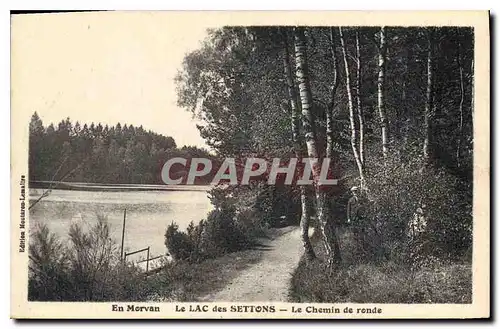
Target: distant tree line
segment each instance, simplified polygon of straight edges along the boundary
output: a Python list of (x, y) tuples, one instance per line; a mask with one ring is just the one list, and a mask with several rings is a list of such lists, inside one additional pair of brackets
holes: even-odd
[(178, 148), (174, 139), (145, 129), (141, 126), (137, 127), (119, 123), (114, 126), (103, 125), (100, 123), (82, 124), (77, 121), (74, 125), (69, 118), (62, 120), (56, 127), (52, 123), (45, 127), (36, 111), (32, 116), (29, 128), (29, 181), (61, 181), (111, 183), (148, 184), (163, 184), (161, 178), (161, 170), (164, 163), (172, 157), (190, 158), (195, 157), (212, 157), (207, 150), (191, 146), (185, 146)]

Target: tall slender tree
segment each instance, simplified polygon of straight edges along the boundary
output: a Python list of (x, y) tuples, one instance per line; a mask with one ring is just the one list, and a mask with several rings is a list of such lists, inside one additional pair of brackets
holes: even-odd
[[(297, 96), (295, 84), (292, 73), (288, 42), (288, 35), (286, 30), (282, 30), (284, 45), (284, 52), (283, 61), (285, 78), (287, 86), (289, 102), (291, 110), (292, 134), (295, 155), (299, 160), (304, 158), (304, 149), (303, 140), (300, 134), (300, 109), (297, 102), (298, 97)], [(309, 234), (309, 228), (311, 220), (312, 201), (311, 196), (304, 184), (299, 186), (301, 201), (301, 207), (302, 211), (300, 223), (301, 231), (301, 236), (305, 254), (308, 260), (316, 258), (315, 253), (310, 241)]]
[[(295, 44), (296, 74), (298, 83), (302, 108), (302, 115), (304, 131), (309, 158), (318, 159), (319, 156), (314, 114), (313, 109), (313, 101), (309, 79), (309, 73), (307, 59), (306, 40), (303, 28), (297, 27), (295, 30)], [(312, 172), (315, 184), (317, 210), (317, 214), (320, 224), (326, 253), (329, 263), (340, 262), (340, 249), (335, 235), (335, 231), (332, 227), (333, 223), (325, 210), (327, 193), (320, 187), (320, 168), (317, 161), (312, 164)]]
[(427, 32), (427, 73), (426, 94), (426, 98), (424, 112), (424, 132), (423, 153), (424, 159), (427, 164), (430, 161), (431, 155), (431, 145), (432, 133), (431, 120), (433, 104), (433, 37), (433, 33), (432, 28), (429, 28)]
[(355, 85), (356, 91), (356, 96), (357, 110), (359, 126), (359, 156), (361, 164), (364, 170), (365, 157), (364, 132), (364, 119), (362, 103), (361, 98), (362, 100), (361, 93), (361, 69), (362, 69), (361, 65), (362, 61), (361, 60), (360, 43), (359, 30), (356, 30), (355, 37), (356, 35), (356, 81)]
[(386, 39), (386, 30), (384, 26), (381, 26), (379, 33), (379, 44), (378, 67), (378, 79), (377, 83), (378, 93), (378, 110), (380, 121), (381, 126), (382, 148), (384, 157), (387, 157), (388, 153), (389, 143), (389, 125), (386, 112), (385, 105), (385, 76), (386, 54), (387, 50)]
[(326, 116), (326, 130), (327, 140), (326, 155), (329, 159), (333, 157), (334, 149), (334, 128), (333, 115), (335, 106), (336, 94), (338, 87), (339, 83), (338, 74), (338, 66), (336, 53), (335, 36), (335, 31), (334, 27), (330, 27), (329, 32), (330, 49), (332, 66), (333, 76), (332, 74), (331, 96), (330, 104), (327, 109)]
[(360, 184), (363, 188), (365, 179), (363, 165), (360, 158), (360, 152), (357, 147), (357, 133), (355, 119), (353, 99), (349, 66), (348, 61), (344, 35), (342, 27), (339, 27), (339, 31), (344, 64), (345, 72), (346, 83), (346, 87), (348, 102), (349, 115), (350, 129), (351, 133), (350, 136), (351, 146), (353, 153), (357, 166), (360, 178)]
[(460, 88), (460, 95), (459, 112), (460, 116), (459, 125), (459, 129), (457, 141), (457, 147), (456, 156), (457, 166), (460, 167), (461, 163), (460, 156), (461, 158), (461, 146), (462, 138), (464, 127), (464, 99), (465, 95), (464, 86), (464, 71), (462, 63), (462, 58), (461, 43), (459, 40), (458, 44), (457, 57), (457, 62), (459, 74)]

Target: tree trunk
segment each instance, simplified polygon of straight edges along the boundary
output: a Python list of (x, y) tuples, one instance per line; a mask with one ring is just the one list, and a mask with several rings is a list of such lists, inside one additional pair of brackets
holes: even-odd
[(326, 113), (326, 128), (327, 140), (326, 155), (328, 158), (332, 158), (334, 153), (334, 147), (333, 124), (333, 113), (335, 106), (335, 97), (339, 82), (338, 77), (338, 68), (335, 47), (335, 41), (334, 28), (330, 26), (330, 44), (333, 69), (333, 79), (331, 89), (331, 101)]
[(360, 50), (359, 35), (359, 31), (356, 31), (356, 59), (357, 63), (356, 78), (356, 95), (358, 115), (359, 127), (359, 155), (361, 163), (364, 169), (365, 160), (364, 155), (365, 152), (364, 147), (364, 120), (362, 104), (361, 99), (361, 59)]
[[(330, 27), (330, 38), (331, 54), (333, 69), (333, 73), (331, 91), (331, 101), (330, 105), (327, 109), (326, 117), (327, 123), (327, 136), (326, 157), (333, 160), (335, 154), (334, 147), (334, 138), (333, 115), (335, 106), (336, 92), (339, 84), (338, 73), (338, 68), (336, 52), (335, 37), (335, 31), (333, 27)], [(340, 249), (337, 236), (336, 227), (333, 223), (333, 214), (332, 203), (328, 201), (331, 198), (326, 191), (322, 195), (325, 205), (323, 215), (329, 223), (326, 227), (326, 234), (334, 236), (333, 251), (335, 258), (330, 258), (331, 261), (341, 262), (341, 258)]]
[[(302, 119), (306, 144), (309, 158), (318, 158), (319, 154), (316, 141), (317, 138), (316, 133), (315, 120), (312, 108), (312, 97), (308, 73), (305, 37), (303, 28), (295, 28), (295, 45), (296, 67), (296, 75), (299, 86), (299, 93), (302, 106)], [(314, 165), (313, 174), (319, 176), (319, 167)]]
[(311, 194), (307, 190), (307, 186), (302, 185), (298, 188), (300, 189), (301, 203), (301, 210), (302, 210), (300, 222), (301, 233), (301, 237), (303, 245), (305, 256), (306, 254), (306, 259), (310, 261), (316, 258), (316, 255), (312, 246), (309, 235), (309, 230), (311, 219), (311, 211), (313, 206), (312, 201)]
[(362, 187), (365, 180), (363, 167), (356, 144), (357, 137), (356, 130), (354, 111), (353, 99), (351, 89), (350, 75), (344, 38), (341, 26), (339, 28), (340, 38), (344, 64), (346, 79), (346, 87), (348, 98), (349, 117), (350, 121), (351, 139), (351, 145), (358, 170), (360, 177), (360, 181)]
[(427, 64), (427, 77), (426, 96), (426, 100), (424, 112), (424, 134), (423, 153), (424, 159), (426, 164), (430, 162), (431, 149), (431, 133), (432, 135), (431, 128), (432, 103), (433, 91), (433, 76), (432, 41), (432, 30), (430, 30), (428, 36)]
[[(292, 131), (292, 135), (295, 155), (299, 161), (304, 157), (304, 148), (300, 134), (300, 111), (297, 100), (297, 96), (291, 68), (288, 45), (288, 34), (283, 30), (284, 48), (285, 52), (283, 61), (285, 77), (287, 84), (288, 96), (291, 109)], [(307, 259), (310, 260), (316, 258), (315, 253), (310, 241), (309, 234), (309, 228), (311, 220), (311, 216), (312, 202), (310, 194), (307, 191), (306, 186), (300, 184), (301, 207), (302, 211), (300, 223), (302, 240), (305, 254)]]
[(459, 134), (457, 140), (457, 149), (456, 153), (457, 167), (461, 167), (461, 161), (460, 159), (461, 155), (460, 150), (461, 152), (461, 141), (463, 132), (464, 114), (463, 109), (464, 97), (465, 91), (464, 93), (464, 88), (463, 69), (461, 57), (461, 44), (459, 41), (458, 48), (457, 60), (459, 68), (460, 86), (460, 96), (459, 111), (460, 115), (459, 128)]
[(386, 112), (385, 107), (384, 86), (385, 82), (385, 73), (386, 51), (385, 27), (380, 27), (380, 40), (378, 62), (378, 81), (377, 85), (378, 89), (378, 110), (381, 124), (382, 138), (382, 147), (384, 158), (386, 158), (388, 154), (389, 140), (388, 124)]
[[(302, 117), (307, 149), (309, 158), (318, 158), (318, 152), (314, 118), (312, 107), (312, 99), (307, 62), (307, 58), (305, 37), (303, 28), (295, 28), (295, 45), (296, 67), (296, 73), (302, 106)], [(327, 210), (327, 193), (319, 185), (320, 167), (318, 163), (314, 163), (312, 172), (315, 184), (317, 203), (317, 217), (320, 223), (327, 258), (329, 262), (340, 262), (340, 257), (339, 248), (332, 222)]]
[[(432, 129), (431, 122), (432, 124), (433, 100), (433, 32), (432, 28), (429, 28), (428, 33), (427, 65), (426, 99), (424, 113), (424, 137), (423, 150), (424, 164), (421, 169), (421, 173), (424, 173), (431, 161), (432, 133)], [(426, 202), (421, 200), (419, 206), (416, 210), (413, 217), (418, 220), (415, 222), (419, 224), (423, 223), (426, 225), (428, 221), (428, 215), (426, 209)]]
[(407, 88), (409, 73), (409, 67), (408, 67), (412, 57), (412, 45), (411, 40), (407, 38), (406, 43), (405, 41), (406, 52), (404, 60), (404, 66), (401, 99), (401, 103), (403, 107), (402, 111), (399, 111), (398, 122), (398, 136), (402, 141), (402, 145), (399, 150), (400, 155), (401, 160), (406, 153), (406, 149), (408, 144), (409, 134), (411, 122), (409, 113), (408, 109), (409, 105), (407, 103)]
[(474, 58), (472, 58), (471, 65), (471, 75), (470, 73), (471, 79), (471, 112), (473, 116), (474, 110), (474, 99), (475, 95), (474, 90), (474, 81), (475, 77), (474, 66)]

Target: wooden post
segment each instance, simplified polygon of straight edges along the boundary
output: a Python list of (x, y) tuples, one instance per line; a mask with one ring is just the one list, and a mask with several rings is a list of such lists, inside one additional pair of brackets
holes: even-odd
[(150, 252), (150, 248), (148, 245), (147, 252), (146, 268), (146, 275), (147, 275), (149, 268), (149, 262)]
[(124, 239), (125, 233), (126, 215), (126, 208), (124, 211), (123, 226), (122, 231), (121, 248), (121, 260), (124, 261), (124, 253), (123, 255), (124, 249)]

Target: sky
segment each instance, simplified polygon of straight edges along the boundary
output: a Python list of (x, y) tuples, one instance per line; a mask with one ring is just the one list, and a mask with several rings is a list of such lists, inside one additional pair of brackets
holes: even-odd
[(121, 13), (76, 13), (29, 15), (17, 15), (12, 18), (12, 40), (12, 109), (32, 114), (36, 111), (45, 125), (52, 123), (56, 124), (67, 117), (82, 124), (92, 122), (113, 125), (119, 122), (142, 127), (174, 138), (178, 146), (189, 145), (207, 147), (200, 135), (190, 112), (176, 106), (176, 96), (174, 78), (186, 53), (199, 48), (206, 35), (206, 27), (201, 24), (189, 24), (158, 13), (137, 12)]

